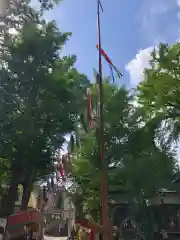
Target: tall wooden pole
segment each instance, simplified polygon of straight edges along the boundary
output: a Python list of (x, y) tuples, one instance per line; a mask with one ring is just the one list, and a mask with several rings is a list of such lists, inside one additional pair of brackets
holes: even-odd
[(109, 240), (109, 232), (110, 228), (109, 223), (108, 204), (108, 197), (107, 182), (106, 177), (107, 177), (106, 173), (107, 169), (107, 165), (105, 161), (104, 152), (104, 112), (103, 108), (104, 102), (103, 90), (102, 73), (102, 68), (101, 49), (101, 40), (100, 11), (100, 7), (103, 12), (102, 6), (100, 0), (97, 0), (97, 10), (98, 30), (98, 35), (99, 55), (99, 77), (98, 81), (99, 87), (99, 98), (100, 110), (99, 114), (100, 122), (100, 147), (101, 167), (101, 184), (100, 188), (101, 208), (101, 225), (102, 223), (104, 229), (103, 234), (103, 240)]

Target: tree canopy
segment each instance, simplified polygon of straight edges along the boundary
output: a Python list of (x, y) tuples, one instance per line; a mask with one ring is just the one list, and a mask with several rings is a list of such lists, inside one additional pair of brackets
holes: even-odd
[(137, 87), (139, 103), (146, 111), (146, 117), (150, 118), (154, 117), (159, 118), (159, 124), (161, 131), (161, 136), (164, 141), (171, 143), (174, 141), (178, 141), (179, 137), (179, 100), (178, 96), (179, 92), (179, 51), (180, 47), (179, 43), (177, 43), (172, 45), (162, 44), (152, 52), (152, 58), (151, 62), (150, 69), (146, 69), (145, 74), (145, 78), (143, 82)]
[[(71, 34), (60, 32), (54, 21), (48, 22), (41, 18), (40, 13), (37, 12), (28, 5), (28, 1), (23, 1), (23, 6), (32, 11), (31, 17), (21, 22), (21, 26), (16, 34), (7, 35), (4, 41), (6, 49), (1, 57), (2, 64), (0, 70), (1, 77), (0, 100), (1, 104), (0, 111), (1, 146), (0, 153), (1, 157), (6, 158), (10, 161), (11, 171), (12, 174), (8, 196), (6, 211), (12, 212), (17, 190), (18, 183), (26, 184), (34, 181), (51, 171), (55, 152), (65, 141), (64, 136), (75, 129), (81, 107), (81, 100), (84, 94), (83, 89), (88, 83), (86, 76), (79, 74), (74, 67), (76, 56), (61, 56), (61, 50)], [(13, 14), (20, 15), (18, 11)], [(25, 12), (23, 16), (27, 17)]]
[[(129, 196), (127, 200), (133, 204), (138, 202), (140, 204), (153, 194), (154, 190), (163, 187), (170, 187), (173, 173), (175, 169), (176, 161), (172, 155), (164, 149), (162, 150), (156, 142), (156, 129), (157, 123), (156, 119), (151, 119), (145, 123), (143, 115), (139, 115), (139, 108), (135, 109), (133, 98), (124, 88), (120, 88), (105, 81), (104, 86), (104, 98), (105, 102), (104, 106), (105, 120), (105, 160), (107, 164), (107, 177), (110, 200), (112, 191), (120, 192), (124, 191), (128, 192)], [(78, 197), (76, 192), (75, 197), (84, 208), (86, 213), (96, 220), (98, 219), (100, 183), (100, 159), (98, 141), (98, 126), (95, 125), (94, 129), (83, 137), (81, 147), (77, 150), (77, 154), (73, 160), (73, 169), (72, 173), (74, 181), (77, 183)], [(97, 99), (94, 96), (94, 101)], [(140, 121), (140, 116), (143, 120)]]
[[(72, 33), (60, 32), (55, 21), (47, 21), (44, 17), (44, 12), (54, 7), (60, 1), (56, 0), (52, 1), (40, 0), (40, 6), (38, 10), (31, 7), (29, 0), (16, 1), (12, 0), (4, 16), (0, 18), (2, 25), (0, 43), (2, 50), (0, 56), (0, 136), (1, 141), (0, 150), (0, 166), (4, 168), (6, 172), (0, 172), (0, 183), (2, 187), (0, 191), (4, 194), (4, 185), (8, 185), (9, 189), (4, 198), (3, 213), (5, 215), (12, 213), (19, 183), (23, 185), (22, 209), (26, 209), (34, 181), (45, 178), (48, 174), (54, 171), (55, 152), (65, 143), (65, 134), (71, 134), (72, 144), (77, 143), (71, 156), (72, 170), (69, 175), (72, 181), (71, 195), (76, 205), (76, 210), (79, 215), (88, 216), (92, 219), (100, 220), (100, 176), (101, 166), (100, 162), (99, 129), (99, 116), (98, 112), (99, 100), (97, 85), (90, 83), (85, 75), (79, 73), (75, 67), (76, 56), (62, 56), (62, 50)], [(179, 43), (170, 46), (163, 44), (153, 50), (149, 69), (144, 71), (144, 80), (133, 93), (124, 88), (111, 83), (108, 78), (103, 81), (104, 97), (104, 131), (105, 157), (109, 197), (109, 204), (113, 202), (113, 192), (127, 192), (127, 200), (132, 206), (134, 217), (138, 218), (140, 223), (144, 223), (146, 218), (145, 201), (153, 194), (155, 189), (171, 187), (172, 176), (178, 169), (174, 148), (174, 143), (178, 144), (180, 131), (179, 124), (179, 114), (180, 103), (178, 98), (179, 88)], [(93, 114), (93, 129), (89, 128), (81, 118), (86, 109), (86, 93), (87, 87), (92, 90)], [(78, 133), (86, 130), (83, 134), (78, 137)]]

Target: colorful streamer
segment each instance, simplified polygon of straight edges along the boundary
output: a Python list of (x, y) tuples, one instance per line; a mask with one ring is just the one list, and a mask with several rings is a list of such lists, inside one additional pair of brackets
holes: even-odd
[(115, 79), (113, 71), (112, 65), (109, 64), (110, 68), (111, 75), (113, 82), (114, 83), (115, 83)]
[[(101, 51), (101, 54), (105, 59), (110, 66), (112, 70), (113, 69), (114, 69), (116, 73), (119, 78), (123, 75), (122, 74), (113, 63), (104, 50), (101, 48), (100, 53)], [(96, 46), (96, 47), (99, 51), (99, 46), (97, 45)], [(113, 81), (115, 80), (114, 78)]]

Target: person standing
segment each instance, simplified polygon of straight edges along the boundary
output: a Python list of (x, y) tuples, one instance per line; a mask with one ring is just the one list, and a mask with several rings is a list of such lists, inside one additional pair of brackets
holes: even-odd
[(161, 232), (161, 239), (164, 240), (168, 240), (168, 233), (164, 230), (166, 229), (162, 229)]

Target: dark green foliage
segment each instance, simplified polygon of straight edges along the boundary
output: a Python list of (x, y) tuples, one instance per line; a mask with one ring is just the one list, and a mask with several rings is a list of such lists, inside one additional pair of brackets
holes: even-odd
[[(7, 208), (10, 213), (13, 209), (14, 196), (19, 182), (25, 185), (28, 183), (45, 178), (45, 176), (53, 171), (54, 153), (61, 147), (65, 140), (64, 138), (65, 134), (73, 132), (76, 128), (76, 126), (82, 106), (83, 90), (88, 83), (87, 77), (78, 73), (74, 66), (76, 60), (76, 56), (60, 56), (63, 47), (71, 33), (64, 33), (60, 32), (54, 21), (50, 22), (43, 20), (38, 11), (36, 11), (28, 5), (28, 1), (21, 1), (21, 8), (28, 10), (22, 14), (15, 6), (11, 6), (9, 12), (13, 11), (14, 16), (19, 16), (20, 26), (14, 36), (3, 32), (4, 40), (4, 51), (1, 57), (0, 80), (0, 135), (1, 141), (0, 152), (0, 156), (8, 159), (12, 176), (10, 184), (8, 205)], [(51, 7), (48, 1), (41, 1), (44, 9)]]
[[(109, 192), (116, 191), (126, 191), (128, 197), (127, 201), (134, 205), (133, 209), (138, 209), (143, 207), (142, 203), (152, 194), (155, 189), (168, 186), (171, 181), (172, 175), (175, 168), (175, 159), (163, 149), (159, 148), (156, 139), (156, 130), (159, 123), (156, 118), (145, 123), (143, 112), (139, 108), (135, 109), (133, 102), (133, 97), (124, 89), (111, 85), (107, 82), (104, 82), (104, 90), (105, 136), (105, 158), (107, 165), (107, 179)], [(73, 160), (73, 170), (72, 175), (74, 180), (77, 184), (78, 197), (79, 201), (83, 207), (84, 213), (90, 214), (97, 221), (100, 216), (99, 210), (100, 196), (100, 159), (98, 139), (98, 124), (92, 131), (85, 134), (82, 139), (81, 148), (77, 151), (77, 155)], [(93, 99), (96, 103), (96, 92), (92, 85)], [(77, 191), (74, 197), (77, 198)]]

